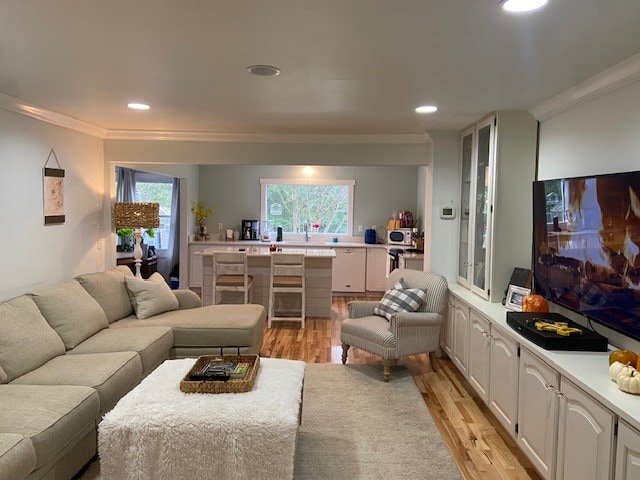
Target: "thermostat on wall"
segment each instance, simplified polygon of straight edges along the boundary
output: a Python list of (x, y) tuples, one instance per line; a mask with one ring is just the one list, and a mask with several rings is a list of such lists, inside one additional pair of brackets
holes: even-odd
[(440, 218), (443, 219), (454, 219), (456, 215), (456, 210), (454, 206), (449, 205), (447, 206), (441, 206), (440, 209)]

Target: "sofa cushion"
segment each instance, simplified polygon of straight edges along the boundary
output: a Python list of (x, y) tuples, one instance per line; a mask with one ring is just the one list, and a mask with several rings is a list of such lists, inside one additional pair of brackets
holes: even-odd
[(100, 411), (102, 415), (114, 406), (117, 401), (136, 385), (142, 379), (142, 366), (140, 358), (136, 352), (112, 352), (106, 353), (67, 355), (58, 356), (36, 369), (14, 380), (10, 385), (26, 384), (33, 385), (71, 385), (93, 387), (97, 392), (100, 399)]
[(145, 376), (158, 366), (161, 362), (167, 359), (174, 342), (173, 333), (171, 327), (153, 326), (145, 326), (128, 329), (106, 328), (86, 340), (73, 349), (68, 351), (67, 354), (76, 354), (99, 353), (129, 351), (137, 352), (140, 356), (142, 362), (143, 372)]
[(64, 354), (65, 350), (63, 342), (58, 335), (45, 320), (35, 303), (28, 297), (24, 295), (0, 304), (0, 383), (6, 383), (32, 370), (37, 368), (56, 356)]
[(374, 309), (374, 314), (387, 318), (387, 320), (391, 320), (391, 316), (395, 313), (404, 312), (416, 312), (424, 302), (426, 298), (426, 292), (421, 289), (404, 288), (400, 289), (396, 289), (394, 284), (394, 288), (387, 290), (380, 302)]
[(22, 479), (32, 472), (35, 468), (36, 464), (36, 455), (35, 450), (30, 439), (19, 434), (5, 433), (0, 433), (0, 480)]
[(156, 272), (147, 280), (134, 277), (125, 277), (125, 283), (137, 318), (142, 319), (148, 318), (152, 316), (179, 308), (179, 304), (177, 299), (162, 276)]
[(396, 340), (393, 334), (389, 329), (389, 322), (383, 317), (375, 315), (356, 318), (348, 318), (343, 321), (341, 329), (341, 341), (350, 344), (351, 339), (358, 339), (357, 345), (362, 348), (374, 354), (383, 355), (384, 349), (394, 349), (396, 345)]
[(100, 306), (77, 281), (73, 280), (54, 285), (40, 288), (30, 293), (30, 295), (48, 322), (63, 340), (66, 349), (71, 349), (87, 338), (108, 326), (106, 315)]
[(119, 266), (112, 270), (81, 275), (75, 278), (82, 286), (98, 303), (102, 308), (106, 316), (109, 323), (113, 322), (126, 317), (133, 313), (133, 308), (125, 283), (125, 277), (133, 275), (130, 269), (125, 266)]
[(40, 467), (69, 448), (69, 444), (75, 445), (91, 428), (95, 428), (95, 423), (99, 413), (99, 397), (94, 389), (75, 386), (8, 385), (0, 385), (0, 405), (10, 405), (10, 408), (0, 408), (0, 431), (22, 435), (29, 438), (35, 451), (35, 469)]
[(175, 347), (224, 346), (252, 346), (261, 341), (263, 328), (265, 320), (265, 309), (262, 305), (252, 304), (243, 305), (233, 304), (220, 304), (191, 309), (171, 311), (154, 316), (143, 321), (131, 316), (112, 324), (112, 328), (123, 328), (144, 325), (153, 325), (168, 326), (173, 328)]

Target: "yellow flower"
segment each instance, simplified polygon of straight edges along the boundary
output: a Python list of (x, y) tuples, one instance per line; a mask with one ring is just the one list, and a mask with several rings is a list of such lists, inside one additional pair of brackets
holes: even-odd
[(200, 201), (192, 201), (191, 212), (195, 214), (196, 220), (197, 225), (203, 225), (205, 221), (214, 211), (216, 207), (211, 207), (210, 209), (206, 209)]

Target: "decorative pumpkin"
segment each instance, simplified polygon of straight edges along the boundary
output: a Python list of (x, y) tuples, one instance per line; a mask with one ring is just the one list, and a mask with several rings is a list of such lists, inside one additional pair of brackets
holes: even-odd
[(629, 366), (625, 366), (616, 378), (616, 382), (619, 389), (625, 392), (633, 394), (640, 394), (640, 375), (638, 371), (634, 368)]
[(638, 362), (638, 356), (634, 353), (630, 351), (626, 350), (614, 350), (609, 356), (609, 363), (610, 365), (617, 361), (622, 363), (625, 365), (630, 365), (633, 367), (637, 366)]
[(522, 304), (522, 312), (537, 312), (544, 313), (549, 312), (549, 307), (548, 303), (545, 298), (540, 295), (531, 293), (523, 297)]
[(609, 368), (609, 372), (612, 380), (613, 381), (615, 382), (618, 376), (626, 366), (626, 365), (620, 362), (616, 361), (616, 362), (612, 363)]

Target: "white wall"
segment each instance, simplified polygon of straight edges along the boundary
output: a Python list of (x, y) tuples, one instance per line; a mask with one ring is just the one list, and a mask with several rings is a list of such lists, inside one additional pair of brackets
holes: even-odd
[(541, 123), (538, 179), (542, 180), (546, 179), (640, 170), (640, 80), (561, 113)]
[[(207, 221), (208, 232), (224, 234), (224, 229), (229, 228), (239, 230), (242, 219), (260, 219), (260, 178), (304, 178), (302, 167), (275, 165), (209, 165), (200, 167), (200, 200), (208, 207), (215, 206), (216, 211)], [(354, 230), (352, 235), (362, 237), (363, 233), (357, 231), (357, 226), (362, 225), (364, 230), (372, 225), (385, 226), (392, 213), (407, 209), (416, 214), (417, 200), (417, 178), (418, 166), (370, 166), (366, 167), (350, 166), (315, 166), (313, 179), (340, 179), (355, 180), (354, 197)], [(223, 223), (223, 231), (218, 230), (218, 223)]]
[[(5, 299), (21, 294), (35, 286), (69, 279), (81, 273), (98, 271), (104, 268), (106, 247), (98, 251), (99, 239), (104, 245), (103, 210), (104, 181), (103, 174), (103, 143), (101, 139), (72, 131), (5, 110), (0, 109), (0, 164), (2, 173), (0, 177), (0, 250), (2, 254), (2, 266), (0, 278), (0, 299)], [(66, 174), (64, 182), (64, 207), (66, 222), (60, 225), (44, 226), (43, 209), (43, 188), (42, 171), (51, 147), (55, 150), (59, 161)]]
[[(640, 170), (640, 82), (636, 82), (593, 99), (543, 121), (540, 128), (539, 170), (538, 180)], [(595, 323), (595, 329), (609, 338), (611, 344), (640, 351), (640, 342), (635, 342)], [(561, 308), (562, 313), (583, 324), (584, 320)]]
[[(431, 227), (429, 232), (430, 248), (430, 271), (444, 275), (451, 282), (456, 282), (456, 268), (457, 256), (460, 190), (459, 189), (459, 170), (458, 165), (460, 153), (459, 151), (460, 135), (457, 131), (430, 131), (430, 135), (433, 139), (433, 166), (428, 167), (433, 171), (433, 193), (431, 197)], [(454, 205), (457, 211), (456, 218), (452, 220), (445, 220), (440, 218), (440, 207)], [(426, 199), (429, 201), (429, 194)]]

